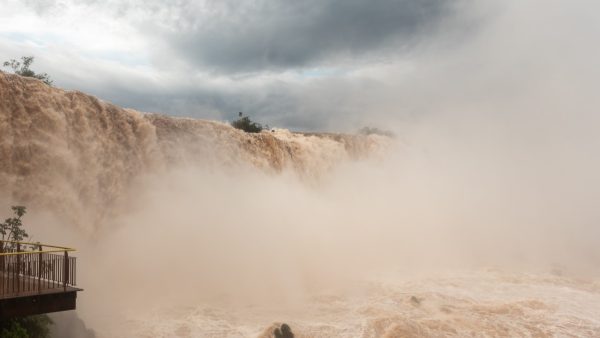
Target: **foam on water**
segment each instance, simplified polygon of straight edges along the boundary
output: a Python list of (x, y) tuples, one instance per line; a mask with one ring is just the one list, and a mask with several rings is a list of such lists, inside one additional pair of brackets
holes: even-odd
[(465, 337), (469, 336), (486, 337), (548, 337), (563, 336), (594, 337), (600, 335), (600, 320), (596, 314), (600, 312), (600, 281), (592, 279), (576, 279), (549, 273), (543, 274), (508, 273), (496, 270), (483, 270), (402, 281), (398, 278), (382, 278), (361, 284), (362, 293), (344, 294), (329, 293), (313, 296), (308, 303), (295, 310), (271, 308), (258, 306), (236, 307), (210, 307), (200, 305), (196, 307), (172, 309), (161, 309), (137, 314), (129, 318), (131, 333), (137, 336), (155, 337), (269, 337), (273, 326), (264, 325), (275, 318), (290, 324), (297, 337)]

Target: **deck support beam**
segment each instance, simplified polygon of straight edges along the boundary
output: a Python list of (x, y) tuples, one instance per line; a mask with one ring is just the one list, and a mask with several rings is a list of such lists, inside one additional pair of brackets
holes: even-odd
[(64, 292), (41, 294), (3, 299), (0, 299), (0, 318), (8, 318), (28, 316), (61, 311), (74, 310), (76, 307), (77, 290)]

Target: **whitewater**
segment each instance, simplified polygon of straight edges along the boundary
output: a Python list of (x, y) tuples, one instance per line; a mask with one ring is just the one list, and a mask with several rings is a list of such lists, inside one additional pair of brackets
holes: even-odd
[[(298, 337), (600, 337), (600, 280), (597, 270), (600, 254), (595, 242), (598, 232), (590, 199), (563, 200), (571, 186), (540, 170), (523, 171), (495, 157), (493, 137), (480, 142), (453, 142), (438, 129), (406, 129), (394, 138), (378, 135), (291, 132), (282, 128), (249, 135), (225, 123), (173, 117), (121, 108), (86, 94), (47, 86), (39, 81), (0, 72), (0, 209), (7, 213), (10, 205), (23, 204), (30, 210), (24, 223), (35, 240), (77, 247), (80, 292), (77, 314), (100, 337), (270, 337), (275, 326), (286, 322)], [(520, 156), (511, 152), (511, 161)]]

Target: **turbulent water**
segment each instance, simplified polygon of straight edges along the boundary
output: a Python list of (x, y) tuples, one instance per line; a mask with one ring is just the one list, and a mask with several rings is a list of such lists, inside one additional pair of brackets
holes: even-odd
[[(514, 213), (475, 189), (470, 200), (463, 182), (451, 179), (452, 170), (437, 169), (428, 162), (408, 161), (411, 151), (382, 136), (294, 133), (280, 129), (247, 135), (225, 123), (170, 117), (123, 109), (83, 93), (49, 87), (36, 80), (0, 73), (0, 207), (25, 203), (31, 212), (27, 217), (38, 240), (79, 247), (79, 282), (85, 290), (78, 298), (78, 313), (101, 337), (270, 337), (274, 326), (285, 321), (299, 337), (416, 337), (469, 336), (600, 337), (600, 281), (594, 274), (571, 268), (557, 243), (571, 251), (579, 242), (561, 242), (563, 233), (556, 224), (541, 236), (537, 214)], [(597, 257), (594, 246), (578, 245), (584, 257)]]
[(270, 337), (270, 328), (261, 328), (257, 323), (284, 316), (292, 319), (286, 322), (297, 331), (299, 337), (537, 337), (600, 337), (600, 325), (597, 314), (600, 309), (600, 282), (576, 280), (555, 275), (510, 274), (505, 272), (488, 270), (409, 280), (380, 278), (376, 281), (362, 285), (364, 294), (353, 295), (325, 294), (314, 297), (306, 308), (277, 313), (257, 306), (245, 308), (218, 308), (203, 306), (191, 309), (173, 309), (152, 312), (143, 318), (133, 318), (136, 335), (147, 337)]

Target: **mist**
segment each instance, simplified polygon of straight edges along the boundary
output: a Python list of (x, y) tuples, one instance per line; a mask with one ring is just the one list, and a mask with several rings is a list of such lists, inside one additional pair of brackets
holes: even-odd
[[(303, 336), (400, 336), (404, 332), (452, 335), (428, 321), (443, 315), (447, 305), (470, 325), (447, 321), (456, 336), (470, 329), (494, 336), (495, 327), (482, 319), (502, 306), (520, 311), (518, 316), (501, 323), (514, 335), (529, 333), (527, 325), (536, 322), (547, 333), (600, 333), (600, 323), (591, 315), (600, 305), (598, 278), (600, 262), (599, 224), (600, 179), (598, 98), (600, 47), (595, 41), (600, 34), (600, 25), (594, 16), (600, 6), (594, 1), (506, 1), (501, 4), (485, 1), (457, 5), (476, 31), (448, 20), (445, 34), (418, 47), (414, 53), (355, 71), (345, 79), (323, 79), (292, 88), (285, 104), (295, 104), (294, 111), (333, 111), (313, 129), (351, 130), (367, 124), (395, 131), (396, 138), (375, 137), (368, 157), (340, 156), (338, 148), (307, 136), (297, 136), (298, 147), (309, 154), (299, 160), (304, 166), (285, 165), (275, 172), (245, 160), (214, 160), (214, 151), (239, 154), (224, 146), (190, 152), (185, 140), (173, 146), (186, 160), (170, 162), (166, 156), (160, 170), (142, 170), (134, 175), (125, 192), (91, 231), (71, 224), (48, 210), (31, 210), (31, 232), (48, 242), (77, 246), (83, 291), (78, 298), (78, 315), (101, 336), (153, 335), (158, 336), (258, 336), (274, 322), (291, 321)], [(419, 308), (406, 299), (414, 294), (436, 305)], [(389, 299), (398, 302), (400, 310), (381, 310)], [(578, 291), (572, 294), (560, 289), (566, 285)], [(439, 275), (456, 277), (450, 284)], [(396, 294), (388, 284), (400, 285)], [(471, 300), (484, 308), (472, 308)]]

